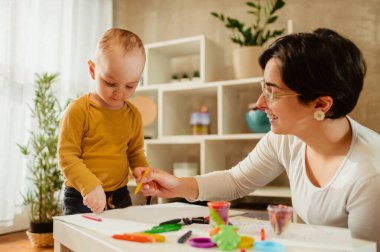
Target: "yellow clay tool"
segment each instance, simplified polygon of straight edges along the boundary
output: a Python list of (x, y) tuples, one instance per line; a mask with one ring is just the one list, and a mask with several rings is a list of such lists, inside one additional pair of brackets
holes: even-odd
[(140, 180), (140, 181), (137, 186), (135, 190), (134, 194), (137, 194), (141, 188), (142, 184), (142, 179), (148, 174), (149, 170), (149, 168), (147, 168), (144, 172)]

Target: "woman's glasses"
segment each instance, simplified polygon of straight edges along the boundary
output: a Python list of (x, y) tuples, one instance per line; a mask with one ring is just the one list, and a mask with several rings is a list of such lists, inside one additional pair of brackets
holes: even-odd
[(272, 86), (268, 86), (266, 82), (263, 80), (261, 80), (260, 85), (261, 83), (261, 88), (267, 104), (269, 108), (272, 106), (272, 103), (275, 99), (284, 97), (297, 96), (302, 95), (298, 93), (275, 93), (273, 92), (273, 88)]

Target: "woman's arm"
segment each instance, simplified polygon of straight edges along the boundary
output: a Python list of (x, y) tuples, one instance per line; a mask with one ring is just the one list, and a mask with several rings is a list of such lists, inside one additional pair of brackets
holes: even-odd
[[(149, 195), (161, 197), (182, 197), (191, 200), (232, 200), (246, 195), (271, 181), (284, 171), (284, 167), (281, 164), (276, 150), (280, 145), (284, 145), (280, 139), (272, 134), (268, 134), (258, 143), (253, 151), (241, 162), (231, 169), (227, 170), (213, 172), (191, 178), (178, 178), (168, 173), (158, 169), (153, 168), (146, 178), (143, 179), (143, 191), (145, 195)], [(141, 167), (134, 172), (138, 182), (141, 179), (141, 173), (146, 169)]]

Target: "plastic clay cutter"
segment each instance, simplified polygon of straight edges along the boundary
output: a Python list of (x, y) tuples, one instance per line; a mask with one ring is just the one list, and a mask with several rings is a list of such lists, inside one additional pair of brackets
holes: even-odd
[(151, 230), (144, 231), (144, 233), (160, 233), (167, 232), (176, 231), (182, 228), (182, 224), (178, 223), (174, 223), (172, 224), (163, 224), (158, 226), (154, 226)]
[(284, 246), (281, 244), (276, 242), (270, 241), (259, 241), (254, 243), (254, 249), (255, 251), (266, 252), (280, 252), (284, 251)]
[(198, 238), (193, 238), (189, 240), (189, 245), (193, 246), (191, 247), (204, 248), (209, 248), (214, 247), (217, 245), (213, 242), (212, 242), (211, 238), (205, 237), (196, 237)]

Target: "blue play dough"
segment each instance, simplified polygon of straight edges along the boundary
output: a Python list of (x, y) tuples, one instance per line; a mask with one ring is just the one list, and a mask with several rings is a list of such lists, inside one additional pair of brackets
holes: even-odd
[(267, 117), (266, 113), (260, 110), (251, 110), (247, 112), (246, 111), (245, 117), (246, 123), (250, 130), (255, 133), (265, 133), (269, 131), (270, 131), (271, 126), (268, 118)]

